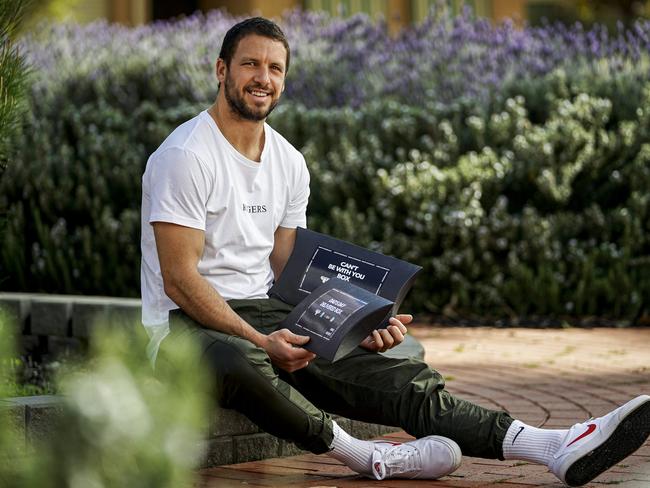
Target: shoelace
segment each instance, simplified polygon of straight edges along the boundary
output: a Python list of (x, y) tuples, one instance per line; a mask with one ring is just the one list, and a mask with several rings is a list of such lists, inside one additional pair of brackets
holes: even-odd
[(391, 448), (382, 455), (382, 460), (387, 472), (387, 476), (393, 476), (397, 474), (411, 473), (412, 472), (414, 476), (421, 471), (421, 462), (419, 450), (411, 446), (399, 445)]

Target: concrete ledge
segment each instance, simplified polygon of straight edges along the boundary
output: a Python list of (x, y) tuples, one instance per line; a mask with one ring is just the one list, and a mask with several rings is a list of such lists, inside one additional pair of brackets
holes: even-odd
[[(141, 301), (136, 299), (105, 297), (11, 293), (0, 293), (0, 308), (15, 320), (22, 335), (22, 346), (25, 351), (38, 350), (38, 355), (56, 357), (67, 352), (82, 352), (94, 328), (113, 324), (130, 328), (136, 327), (140, 319)], [(211, 420), (209, 431), (206, 436), (204, 466), (238, 463), (274, 457), (295, 455), (303, 452), (291, 443), (276, 438), (262, 431), (244, 416), (232, 410), (216, 409)], [(0, 399), (0, 408), (7, 409), (21, 440), (16, 452), (21, 452), (35, 442), (51, 435), (62, 406), (60, 397), (54, 396)], [(394, 428), (340, 418), (336, 418), (337, 422), (354, 436), (361, 438), (369, 438), (398, 430)], [(392, 357), (407, 357), (424, 358), (424, 350), (421, 344), (409, 334), (403, 344), (383, 354)]]
[(91, 335), (94, 328), (108, 324), (116, 324), (131, 327), (140, 323), (141, 317), (141, 301), (137, 299), (102, 297), (76, 297), (72, 305), (72, 315), (71, 319), (72, 331), (72, 336), (86, 339)]
[[(301, 454), (305, 452), (299, 449), (292, 443), (282, 440), (262, 431), (244, 416), (232, 410), (217, 408), (213, 415), (207, 439), (203, 444), (205, 454), (200, 466), (207, 467)], [(55, 427), (62, 411), (62, 397), (49, 395), (43, 396), (9, 398), (0, 400), (0, 409), (7, 410), (10, 419), (20, 438), (20, 443), (16, 447), (15, 454), (21, 454), (32, 445), (53, 435)], [(335, 417), (340, 425), (354, 435), (361, 438), (368, 438), (400, 430), (395, 428)]]
[(34, 297), (31, 301), (31, 333), (35, 335), (66, 337), (70, 336), (72, 302), (65, 297), (45, 295), (41, 297)]
[(22, 334), (30, 334), (29, 325), (29, 321), (31, 313), (31, 301), (34, 294), (12, 293), (0, 293), (0, 308), (6, 313), (10, 320), (14, 321), (18, 324), (20, 324), (20, 330)]
[(20, 444), (17, 448), (17, 452), (22, 451), (31, 445), (51, 436), (54, 432), (54, 428), (62, 410), (61, 398), (51, 395), (38, 396), (9, 398), (0, 400), (0, 409), (7, 411), (13, 425), (20, 439)]
[(137, 327), (140, 322), (141, 312), (141, 301), (137, 299), (95, 296), (61, 295), (14, 293), (1, 292), (0, 297), (0, 308), (15, 322), (18, 333), (22, 334), (21, 344), (23, 351), (39, 357), (45, 356), (56, 357), (68, 353), (76, 353), (83, 352), (87, 341), (94, 328), (110, 325), (128, 328)]
[[(0, 297), (0, 308), (15, 321), (22, 336), (22, 348), (29, 352), (39, 347), (39, 355), (47, 355), (58, 356), (67, 352), (80, 352), (84, 347), (94, 328), (111, 324), (128, 328), (136, 327), (140, 323), (141, 311), (141, 299), (92, 296), (34, 294), (1, 292)], [(391, 357), (408, 357), (423, 358), (424, 350), (420, 343), (409, 335), (403, 344), (382, 354)]]

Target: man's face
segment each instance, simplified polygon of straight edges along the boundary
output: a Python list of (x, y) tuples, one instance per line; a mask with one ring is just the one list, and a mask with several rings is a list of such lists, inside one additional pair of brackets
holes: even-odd
[(217, 76), (223, 87), (225, 97), (231, 110), (242, 119), (254, 121), (262, 121), (269, 115), (278, 102), (284, 87), (287, 53), (282, 43), (266, 37), (255, 35), (250, 35), (241, 39), (228, 68), (223, 60), (219, 59), (217, 63)]

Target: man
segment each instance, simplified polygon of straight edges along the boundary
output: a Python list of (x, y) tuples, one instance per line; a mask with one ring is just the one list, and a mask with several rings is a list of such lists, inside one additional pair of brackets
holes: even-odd
[[(202, 346), (202, 362), (213, 371), (220, 405), (241, 411), (264, 430), (316, 453), (327, 453), (363, 475), (375, 477), (437, 478), (453, 472), (460, 463), (461, 451), (471, 456), (526, 460), (545, 464), (563, 481), (573, 486), (584, 484), (641, 446), (650, 433), (650, 396), (640, 396), (606, 416), (565, 430), (540, 430), (513, 419), (507, 413), (488, 410), (449, 395), (441, 376), (421, 361), (392, 359), (378, 354), (402, 342), (412, 317), (404, 314), (391, 319), (388, 328), (373, 332), (354, 352), (336, 363), (328, 363), (301, 347), (309, 340), (277, 326), (292, 308), (266, 294), (275, 277), (279, 276), (292, 250), (297, 226), (305, 226), (310, 181), (303, 156), (264, 122), (282, 94), (290, 59), (289, 45), (277, 24), (257, 17), (235, 25), (226, 35), (215, 67), (220, 90), (213, 106), (176, 129), (149, 159), (143, 179), (142, 233), (142, 276), (143, 322), (152, 336), (150, 352), (153, 356), (171, 324), (171, 334), (162, 345), (171, 348), (179, 335), (193, 335)], [(400, 427), (419, 439), (402, 444), (362, 441), (349, 436), (325, 412)]]

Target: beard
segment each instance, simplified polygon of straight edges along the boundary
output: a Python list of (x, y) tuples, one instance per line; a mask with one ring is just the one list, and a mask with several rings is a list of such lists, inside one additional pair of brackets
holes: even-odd
[[(273, 100), (267, 110), (249, 106), (245, 101), (242, 95), (236, 90), (235, 85), (228, 73), (224, 82), (224, 94), (230, 108), (233, 113), (242, 119), (256, 122), (265, 120), (277, 105), (280, 99)], [(251, 88), (261, 88), (261, 86), (257, 85)]]

